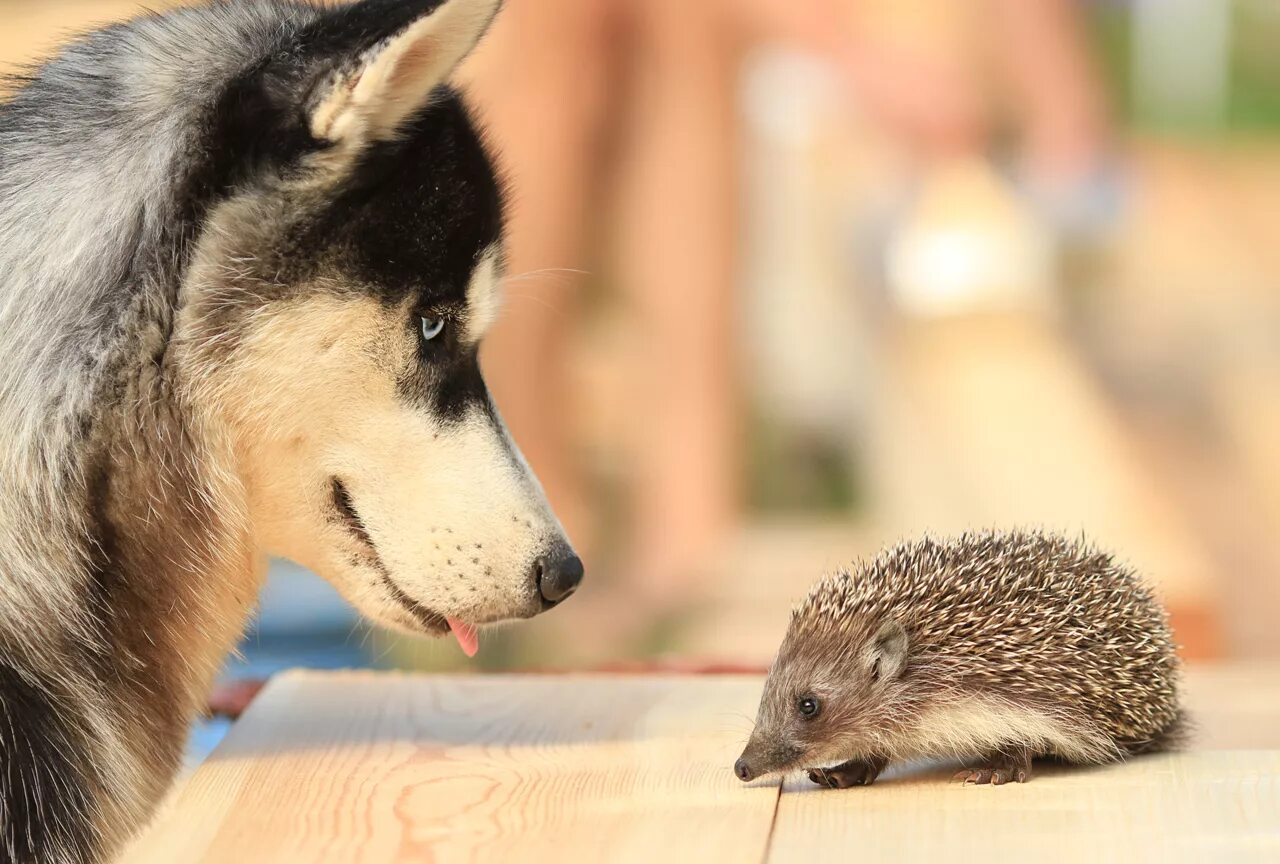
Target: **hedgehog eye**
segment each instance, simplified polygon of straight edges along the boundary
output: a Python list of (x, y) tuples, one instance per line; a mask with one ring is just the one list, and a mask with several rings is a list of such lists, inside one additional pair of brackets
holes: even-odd
[(796, 704), (797, 710), (804, 719), (812, 719), (817, 716), (820, 710), (820, 702), (815, 696), (804, 696), (799, 699)]
[(430, 342), (440, 336), (445, 327), (445, 321), (443, 317), (431, 316), (420, 316), (420, 329), (421, 337), (424, 342)]

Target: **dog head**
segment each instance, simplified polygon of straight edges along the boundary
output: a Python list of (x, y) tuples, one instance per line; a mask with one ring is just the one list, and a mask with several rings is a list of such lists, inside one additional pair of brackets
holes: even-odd
[(446, 79), (481, 37), (497, 10), (498, 0), (369, 0), (322, 13), (233, 82), (211, 122), (230, 167), (224, 173), (230, 191), (207, 218), (185, 286), (178, 331), (189, 402), (228, 435), (261, 549), (298, 560), (326, 577), (371, 619), (401, 628), (441, 633), (452, 626), (464, 648), (474, 648), (473, 625), (536, 614), (570, 595), (582, 577), (582, 566), (492, 404), (478, 365), (479, 345), (497, 312), (503, 263), (502, 194), (481, 138)]

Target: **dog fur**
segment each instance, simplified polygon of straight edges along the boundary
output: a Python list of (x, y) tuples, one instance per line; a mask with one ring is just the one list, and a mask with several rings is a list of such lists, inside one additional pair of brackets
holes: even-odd
[[(0, 861), (93, 863), (110, 857), (148, 817), (176, 771), (187, 731), (255, 601), (269, 554), (290, 557), (326, 576), (370, 619), (414, 632), (447, 633), (446, 616), (473, 624), (533, 615), (547, 607), (534, 574), (538, 558), (572, 556), (568, 541), (492, 406), (478, 367), (478, 343), (496, 314), (502, 267), (502, 197), (484, 145), (447, 77), (483, 35), (501, 0), (368, 0), (337, 8), (274, 0), (224, 0), (139, 19), (87, 34), (17, 82), (0, 109), (0, 698)], [(423, 339), (423, 319), (445, 321), (439, 337)]]

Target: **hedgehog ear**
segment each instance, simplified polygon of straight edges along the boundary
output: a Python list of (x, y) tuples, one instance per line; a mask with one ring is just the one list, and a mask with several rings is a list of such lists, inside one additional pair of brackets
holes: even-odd
[[(311, 133), (318, 140), (357, 147), (391, 138), (430, 102), (433, 91), (442, 84), (482, 38), (501, 6), (501, 0), (419, 0), (392, 4), (383, 0), (368, 0), (335, 11), (325, 24), (331, 32), (322, 35), (319, 41), (342, 41), (347, 34), (360, 34), (351, 60), (340, 62), (314, 93), (306, 110)], [(377, 41), (361, 47), (372, 32)]]
[(909, 644), (906, 632), (900, 623), (894, 620), (889, 620), (882, 625), (873, 638), (870, 656), (870, 672), (873, 680), (889, 680), (899, 677), (905, 669)]

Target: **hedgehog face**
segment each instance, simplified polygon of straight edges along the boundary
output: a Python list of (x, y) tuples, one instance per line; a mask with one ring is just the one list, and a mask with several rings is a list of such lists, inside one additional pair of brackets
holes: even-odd
[(745, 782), (763, 775), (875, 755), (882, 740), (891, 729), (908, 659), (908, 641), (905, 629), (897, 621), (845, 620), (837, 632), (818, 632), (794, 620), (766, 682), (753, 733), (734, 771)]

